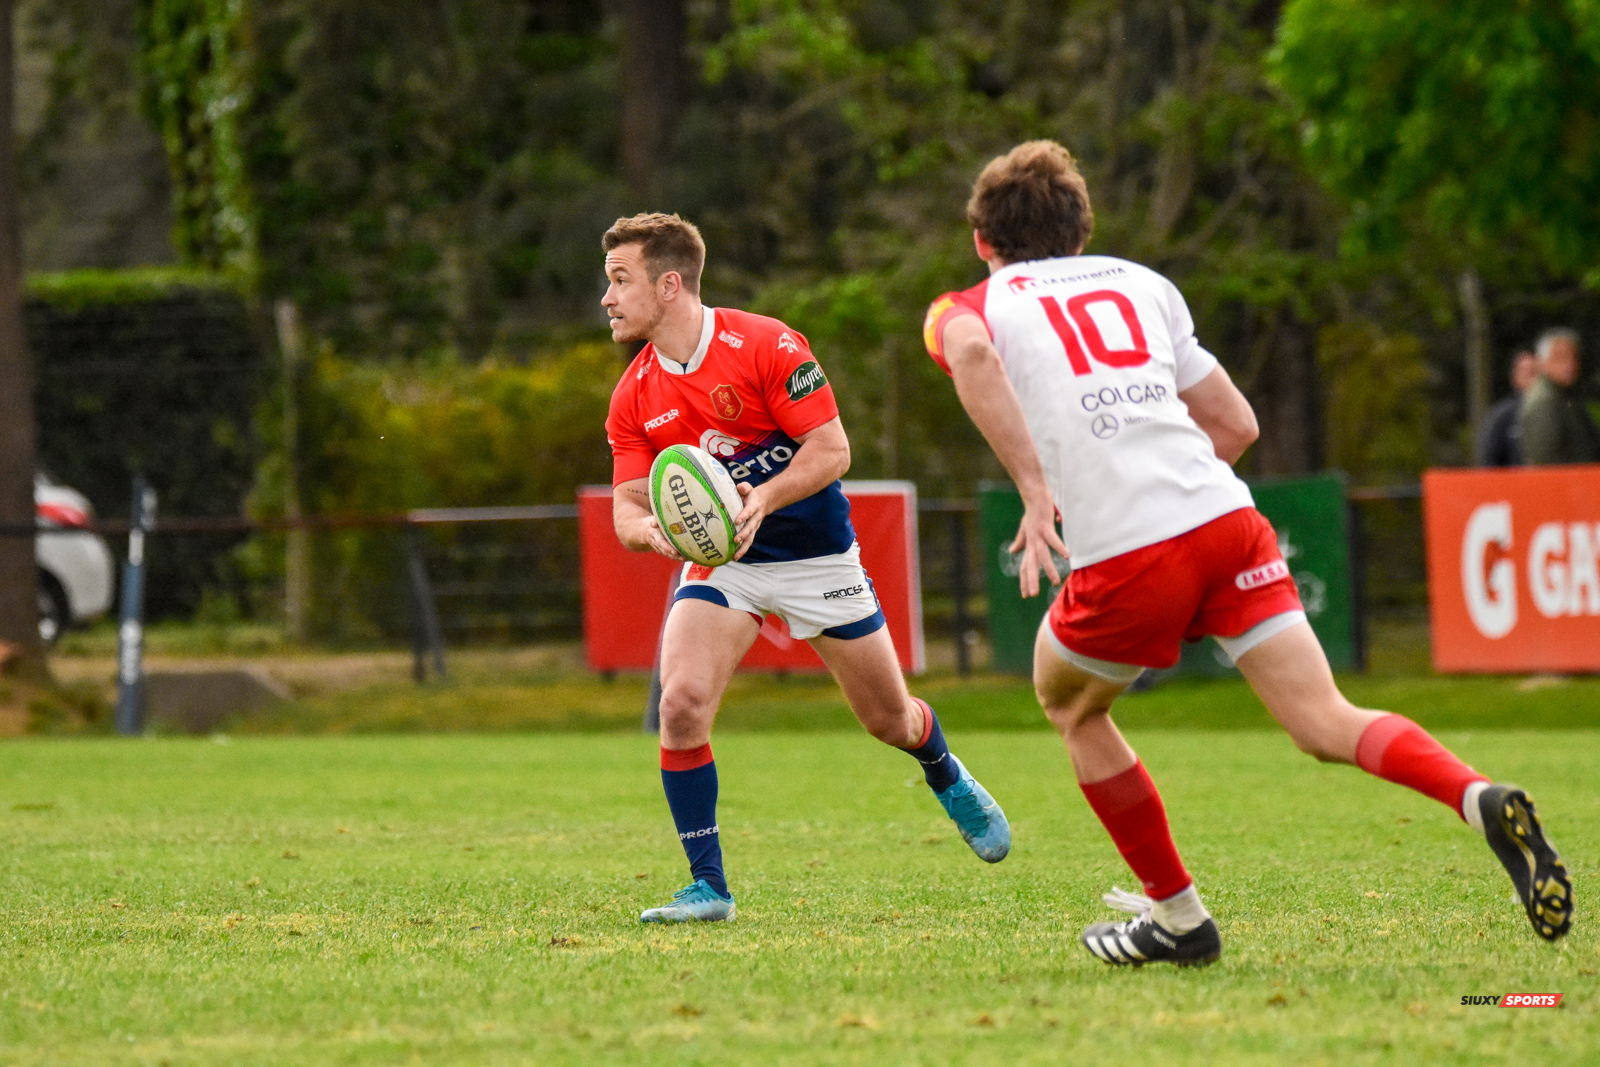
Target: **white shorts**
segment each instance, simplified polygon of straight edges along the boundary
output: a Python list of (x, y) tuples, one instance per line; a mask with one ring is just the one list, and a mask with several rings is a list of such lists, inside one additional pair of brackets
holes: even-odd
[(793, 561), (750, 564), (735, 561), (713, 569), (691, 564), (685, 567), (674, 601), (696, 599), (747, 612), (760, 621), (769, 613), (782, 617), (794, 639), (805, 640), (820, 636), (849, 640), (866, 636), (886, 624), (871, 582), (859, 562), (859, 545), (854, 543), (843, 553)]

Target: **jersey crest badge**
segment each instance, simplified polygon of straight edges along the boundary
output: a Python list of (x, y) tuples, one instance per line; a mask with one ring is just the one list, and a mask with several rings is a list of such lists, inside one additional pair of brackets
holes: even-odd
[(742, 402), (733, 385), (729, 384), (717, 384), (709, 393), (718, 417), (725, 420), (736, 420), (742, 412)]
[(782, 351), (798, 352), (798, 343), (790, 333), (785, 331), (781, 333), (777, 343), (777, 348)]

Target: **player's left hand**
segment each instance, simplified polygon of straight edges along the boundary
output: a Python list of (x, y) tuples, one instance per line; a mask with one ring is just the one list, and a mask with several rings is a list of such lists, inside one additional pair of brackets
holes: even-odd
[(733, 559), (740, 560), (752, 545), (756, 534), (764, 518), (770, 511), (766, 499), (766, 494), (761, 491), (761, 487), (753, 488), (749, 485), (741, 482), (736, 485), (745, 505), (734, 520), (737, 531), (736, 540), (740, 547)]

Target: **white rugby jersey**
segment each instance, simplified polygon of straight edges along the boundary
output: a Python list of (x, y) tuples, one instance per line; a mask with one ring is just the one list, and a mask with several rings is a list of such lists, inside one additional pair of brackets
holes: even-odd
[(929, 309), (923, 336), (931, 356), (949, 373), (942, 349), (944, 325), (955, 315), (977, 314), (984, 322), (1018, 396), (1062, 521), (1063, 536), (1077, 568), (1185, 533), (1234, 510), (1254, 505), (1248, 487), (1215, 453), (1213, 442), (1196, 424), (1177, 395), (1204, 380), (1219, 362), (1196, 341), (1191, 314), (1176, 287), (1159, 273), (1129, 261), (1103, 256), (1075, 256), (1010, 264), (973, 289), (941, 296)]

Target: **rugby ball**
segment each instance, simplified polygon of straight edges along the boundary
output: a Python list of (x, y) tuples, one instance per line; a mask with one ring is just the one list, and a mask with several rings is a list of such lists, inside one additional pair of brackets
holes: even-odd
[(723, 465), (701, 448), (680, 443), (668, 447), (655, 457), (649, 479), (650, 505), (664, 535), (686, 559), (712, 568), (730, 562), (738, 549), (734, 517), (744, 508), (734, 480)]

